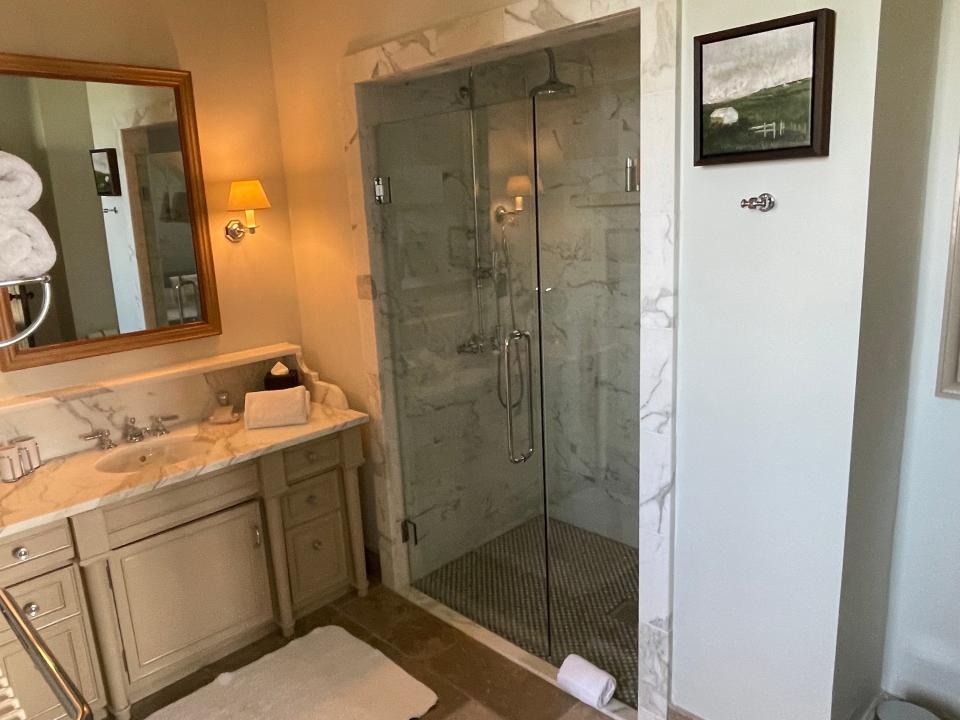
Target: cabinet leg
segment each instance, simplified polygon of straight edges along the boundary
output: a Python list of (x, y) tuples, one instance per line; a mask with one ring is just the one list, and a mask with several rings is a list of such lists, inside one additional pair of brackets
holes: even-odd
[(131, 708), (126, 688), (126, 679), (122, 655), (123, 651), (116, 624), (116, 617), (109, 581), (107, 560), (96, 560), (82, 568), (92, 614), (95, 633), (98, 643), (106, 688), (109, 713), (118, 720), (129, 720)]
[(351, 541), (351, 552), (354, 569), (354, 584), (360, 597), (366, 597), (369, 585), (366, 571), (365, 550), (359, 489), (359, 480), (357, 468), (343, 468), (344, 491), (347, 507), (349, 529)]
[(284, 535), (282, 515), (279, 496), (265, 498), (267, 526), (270, 542), (271, 560), (275, 578), (278, 608), (278, 622), (284, 637), (291, 638), (294, 634), (294, 621)]

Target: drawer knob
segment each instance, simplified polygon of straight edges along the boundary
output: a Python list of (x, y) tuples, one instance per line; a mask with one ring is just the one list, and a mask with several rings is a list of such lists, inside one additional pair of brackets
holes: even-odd
[(12, 551), (13, 556), (19, 561), (25, 561), (29, 559), (30, 555), (29, 550), (23, 546), (19, 546)]
[(307, 503), (311, 505), (315, 505), (318, 504), (319, 500), (318, 496), (314, 494), (310, 494), (306, 499)]
[(40, 612), (40, 606), (35, 602), (32, 601), (27, 603), (23, 606), (23, 610), (26, 615), (30, 618), (34, 618), (38, 616)]
[(309, 462), (315, 463), (319, 460), (319, 456), (317, 452), (313, 451), (307, 451), (306, 456)]
[(322, 541), (318, 540), (315, 540), (312, 545), (315, 550), (319, 550), (322, 549), (323, 545)]

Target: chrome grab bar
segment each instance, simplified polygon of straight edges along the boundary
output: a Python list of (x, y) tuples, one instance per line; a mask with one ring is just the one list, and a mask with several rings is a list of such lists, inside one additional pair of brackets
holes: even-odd
[(0, 611), (7, 623), (62, 706), (69, 713), (72, 720), (92, 720), (93, 713), (80, 692), (12, 596), (6, 589), (0, 587)]
[(26, 328), (10, 338), (0, 340), (0, 348), (8, 347), (18, 344), (33, 334), (44, 321), (50, 309), (52, 297), (51, 280), (50, 275), (43, 275), (34, 278), (0, 281), (0, 288), (8, 288), (39, 283), (43, 285), (43, 296), (40, 310), (36, 319)]
[[(532, 340), (529, 332), (516, 329), (509, 333), (504, 343), (503, 361), (506, 380), (506, 390), (507, 400), (506, 404), (508, 445), (508, 456), (512, 463), (519, 464), (528, 461), (534, 453), (534, 433), (532, 375)], [(526, 451), (518, 455), (515, 448), (513, 421), (511, 364), (510, 360), (513, 341), (524, 339), (526, 345), (527, 373), (528, 446)]]

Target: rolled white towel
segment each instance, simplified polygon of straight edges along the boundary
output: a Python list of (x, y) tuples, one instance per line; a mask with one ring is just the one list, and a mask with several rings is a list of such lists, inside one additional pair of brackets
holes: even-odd
[(608, 704), (611, 700), (616, 688), (616, 681), (613, 676), (578, 655), (572, 654), (566, 657), (558, 671), (557, 682), (559, 687), (586, 704), (598, 709)]
[(310, 396), (305, 387), (299, 386), (292, 388), (270, 391), (250, 392), (245, 395), (245, 425), (247, 429), (263, 428), (303, 424), (309, 421), (311, 405)]
[(12, 207), (0, 207), (0, 280), (26, 279), (42, 275), (51, 269), (57, 258), (56, 248), (43, 224), (28, 210)]
[(0, 208), (12, 207), (26, 209), (33, 207), (39, 200), (42, 194), (42, 182), (40, 176), (27, 162), (15, 155), (0, 150)]

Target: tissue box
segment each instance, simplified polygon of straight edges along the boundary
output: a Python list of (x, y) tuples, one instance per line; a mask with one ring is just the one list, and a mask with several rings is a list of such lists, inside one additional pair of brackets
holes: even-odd
[(280, 375), (274, 375), (269, 372), (264, 376), (264, 390), (278, 390), (296, 387), (302, 384), (300, 380), (299, 371), (296, 369), (290, 369), (288, 374)]

